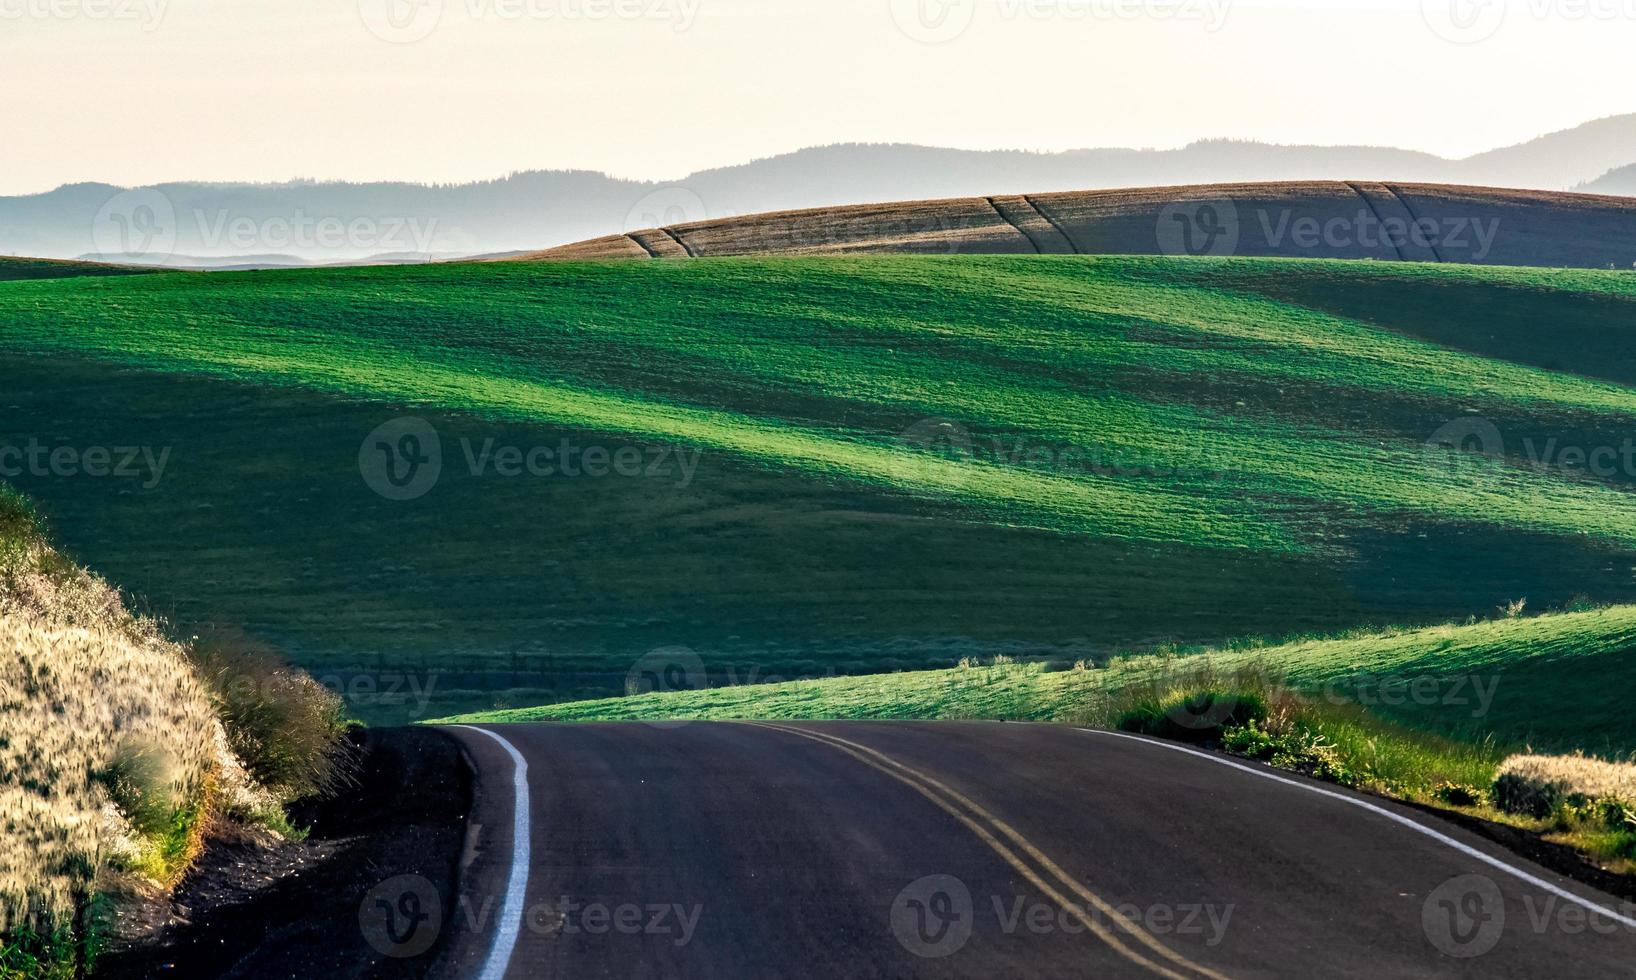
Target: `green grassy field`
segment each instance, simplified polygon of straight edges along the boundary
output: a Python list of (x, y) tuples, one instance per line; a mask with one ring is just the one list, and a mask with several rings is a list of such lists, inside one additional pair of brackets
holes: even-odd
[(1369, 631), (1255, 647), (1221, 648), (1181, 655), (1121, 657), (1100, 668), (1051, 670), (1040, 664), (985, 665), (730, 688), (668, 692), (471, 714), (448, 720), (472, 723), (695, 719), (988, 719), (1081, 722), (1095, 717), (1098, 703), (1128, 687), (1148, 685), (1155, 676), (1185, 677), (1206, 667), (1219, 672), (1263, 671), (1296, 690), (1336, 704), (1361, 703), (1374, 714), (1411, 728), (1459, 738), (1497, 738), (1505, 745), (1626, 755), (1636, 744), (1636, 715), (1630, 708), (1629, 676), (1636, 661), (1636, 607), (1620, 607), (1409, 630)]
[[(0, 353), (6, 373), (0, 447), (141, 447), (166, 466), (128, 478), (27, 471), (8, 478), (38, 501), (69, 549), (180, 624), (237, 623), (348, 690), (365, 717), (405, 718), (367, 689), (381, 673), (434, 684), (430, 714), (616, 693), (650, 650), (689, 647), (713, 683), (946, 666), (969, 654), (1081, 659), (1170, 640), (1192, 642), (1460, 618), (1525, 595), (1539, 609), (1585, 594), (1602, 601), (1636, 601), (1636, 466), (1620, 454), (1636, 430), (1636, 278), (1626, 274), (1327, 262), (1055, 257), (887, 257), (590, 264), (508, 264), (0, 281)], [(374, 492), (359, 471), (374, 428), (404, 414), (424, 418), (441, 437), (441, 476), (424, 496), (400, 502)], [(629, 475), (501, 475), (496, 450), (561, 446), (609, 460), (642, 454)], [(1493, 455), (1426, 448), (1428, 438), (1486, 433)]]

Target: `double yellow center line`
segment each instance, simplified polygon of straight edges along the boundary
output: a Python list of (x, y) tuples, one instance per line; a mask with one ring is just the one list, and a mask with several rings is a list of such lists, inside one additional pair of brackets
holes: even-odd
[[(909, 786), (958, 821), (1039, 890), (1125, 959), (1169, 980), (1229, 980), (1226, 976), (1188, 959), (1157, 940), (1138, 924), (1069, 874), (1010, 825), (980, 805), (930, 775), (902, 763), (873, 748), (831, 734), (777, 724), (750, 721), (754, 725), (798, 736), (826, 744)], [(1118, 926), (1118, 932), (1110, 928), (1087, 911), (1090, 907)], [(1084, 904), (1073, 902), (1064, 890), (1078, 896)]]

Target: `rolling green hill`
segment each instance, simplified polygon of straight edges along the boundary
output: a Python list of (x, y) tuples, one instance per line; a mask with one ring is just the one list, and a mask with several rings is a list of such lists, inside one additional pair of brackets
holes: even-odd
[(128, 275), (141, 274), (147, 270), (92, 262), (8, 257), (0, 256), (0, 282), (17, 280), (70, 278), (83, 276)]
[[(1537, 609), (1583, 593), (1605, 601), (1636, 600), (1635, 320), (1636, 278), (1629, 274), (1280, 260), (976, 256), (715, 260), (689, 263), (491, 264), (0, 282), (0, 356), (6, 367), (0, 447), (36, 448), (44, 463), (7, 478), (38, 500), (73, 552), (183, 624), (228, 621), (279, 643), (321, 676), (347, 686), (364, 715), (402, 717), (366, 689), (373, 674), (439, 674), (431, 713), (618, 692), (649, 650), (689, 647), (714, 681), (952, 665), (960, 656), (1005, 653), (1073, 659), (1149, 644), (1463, 617), (1527, 595)], [(137, 449), (125, 476), (87, 476), (95, 448)], [(401, 490), (384, 477), (387, 462), (420, 480)], [(526, 472), (568, 458), (571, 472)]]
[(1146, 684), (1155, 673), (1183, 676), (1205, 663), (1226, 674), (1245, 669), (1262, 669), (1319, 698), (1355, 701), (1396, 722), (1459, 736), (1497, 737), (1505, 743), (1624, 756), (1636, 745), (1636, 718), (1629, 709), (1629, 680), (1636, 651), (1636, 607), (1626, 606), (1544, 616), (1300, 640), (1263, 647), (1214, 650), (1186, 656), (1119, 658), (1105, 669), (1048, 670), (1041, 664), (981, 666), (787, 682), (771, 685), (653, 693), (582, 702), (476, 713), (450, 720), (469, 724), (544, 721), (732, 719), (992, 719), (1075, 722), (1081, 720), (1098, 699), (1124, 686)]

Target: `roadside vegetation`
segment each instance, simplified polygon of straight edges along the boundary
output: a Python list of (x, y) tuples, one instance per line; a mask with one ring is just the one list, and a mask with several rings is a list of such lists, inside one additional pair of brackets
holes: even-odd
[(1620, 754), (1636, 743), (1636, 717), (1629, 711), (1627, 674), (1636, 649), (1636, 606), (1615, 606), (1413, 628), (1362, 629), (1328, 636), (1272, 640), (1249, 639), (1219, 646), (1171, 647), (1159, 652), (1065, 661), (974, 661), (957, 668), (708, 688), (691, 681), (694, 689), (462, 714), (460, 720), (488, 722), (762, 718), (1092, 720), (1088, 712), (1113, 694), (1146, 691), (1167, 677), (1190, 677), (1197, 671), (1266, 677), (1280, 686), (1316, 695), (1327, 703), (1360, 705), (1385, 721), (1466, 741), (1490, 735), (1504, 745), (1531, 745), (1548, 751)]
[[(953, 669), (670, 692), (462, 715), (442, 721), (454, 723), (714, 719), (982, 719), (1060, 723), (1134, 732), (1203, 746), (1365, 791), (1505, 822), (1566, 843), (1619, 870), (1636, 869), (1636, 774), (1627, 747), (1636, 736), (1627, 706), (1628, 687), (1613, 678), (1636, 653), (1636, 607), (1588, 608), (1522, 618), (1521, 603), (1511, 603), (1491, 620), (1411, 629), (1382, 629), (1272, 643), (1249, 641), (1226, 646), (1073, 663), (971, 662)], [(1537, 745), (1572, 754), (1539, 754)]]
[(53, 549), (30, 503), (0, 483), (0, 815), (8, 836), (0, 855), (0, 978), (69, 978), (94, 969), (111, 907), (143, 882), (167, 889), (189, 868), (217, 820), (240, 820), (280, 827), (286, 800), (335, 786), (346, 764), (338, 749), (342, 718), (338, 698), (256, 650), (234, 652), (171, 640), (156, 621), (131, 614), (118, 592)]

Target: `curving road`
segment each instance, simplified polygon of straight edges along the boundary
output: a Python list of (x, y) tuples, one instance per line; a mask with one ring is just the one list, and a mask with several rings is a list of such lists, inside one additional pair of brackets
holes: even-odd
[(1524, 861), (1482, 839), (1396, 805), (1162, 743), (1058, 726), (975, 723), (701, 723), (453, 728), (480, 774), (458, 906), (442, 915), (447, 940), (433, 975), (445, 977), (1169, 977), (1629, 977), (1636, 962), (1636, 921), (1629, 906)]

